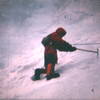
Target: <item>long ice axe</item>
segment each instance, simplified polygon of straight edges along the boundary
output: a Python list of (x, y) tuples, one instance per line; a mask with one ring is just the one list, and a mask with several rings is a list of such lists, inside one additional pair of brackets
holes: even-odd
[(96, 51), (83, 49), (77, 48), (77, 50), (88, 52), (96, 53), (97, 55), (98, 57), (99, 55), (99, 49), (98, 47)]

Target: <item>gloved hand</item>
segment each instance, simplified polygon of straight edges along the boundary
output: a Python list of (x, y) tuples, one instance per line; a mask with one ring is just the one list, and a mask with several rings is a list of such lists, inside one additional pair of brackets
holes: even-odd
[(71, 52), (76, 51), (78, 49), (75, 47), (73, 47), (68, 50)]

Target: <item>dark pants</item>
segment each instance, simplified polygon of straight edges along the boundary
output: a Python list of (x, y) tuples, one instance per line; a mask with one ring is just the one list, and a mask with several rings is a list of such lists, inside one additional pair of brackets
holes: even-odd
[(44, 59), (45, 60), (44, 63), (45, 68), (47, 69), (47, 66), (48, 64), (52, 64), (54, 67), (51, 69), (54, 71), (55, 64), (57, 63), (57, 56), (56, 56), (53, 54), (45, 54)]
[(47, 70), (48, 64), (52, 64), (52, 69), (51, 67), (52, 72), (55, 72), (55, 65), (57, 62), (57, 56), (56, 56), (53, 54), (45, 54), (44, 59), (44, 63), (45, 69), (43, 68), (39, 68), (35, 70), (35, 75), (34, 75), (37, 81), (37, 79), (40, 79), (40, 75), (44, 73), (47, 73)]

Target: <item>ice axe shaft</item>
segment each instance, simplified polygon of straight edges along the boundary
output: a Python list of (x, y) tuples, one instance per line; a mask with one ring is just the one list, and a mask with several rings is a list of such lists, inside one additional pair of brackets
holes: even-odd
[(84, 49), (77, 48), (77, 50), (89, 52), (97, 53), (97, 51), (88, 50)]
[(97, 47), (97, 51), (89, 50), (77, 48), (77, 50), (88, 52), (98, 53), (97, 54), (98, 57), (99, 55), (99, 49)]

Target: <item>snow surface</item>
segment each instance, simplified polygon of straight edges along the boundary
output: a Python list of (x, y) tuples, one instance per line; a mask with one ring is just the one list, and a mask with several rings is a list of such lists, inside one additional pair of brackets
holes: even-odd
[[(96, 53), (79, 51), (71, 52), (58, 52), (59, 62), (56, 66), (56, 71), (60, 73), (61, 77), (59, 78), (48, 81), (44, 79), (40, 81), (32, 81), (30, 77), (34, 74), (34, 70), (37, 68), (43, 67), (43, 55), (44, 49), (41, 43), (41, 39), (48, 34), (54, 31), (57, 27), (62, 26), (67, 30), (68, 34), (63, 38), (68, 42), (79, 48), (96, 51), (100, 46), (100, 1), (98, 0), (33, 0), (1, 0), (0, 3), (0, 99), (21, 99), (25, 100), (34, 99), (34, 100), (38, 99), (42, 100), (46, 99), (69, 100), (100, 100), (100, 59)], [(77, 45), (79, 44), (85, 44), (83, 45)], [(87, 43), (91, 43), (90, 45)]]

